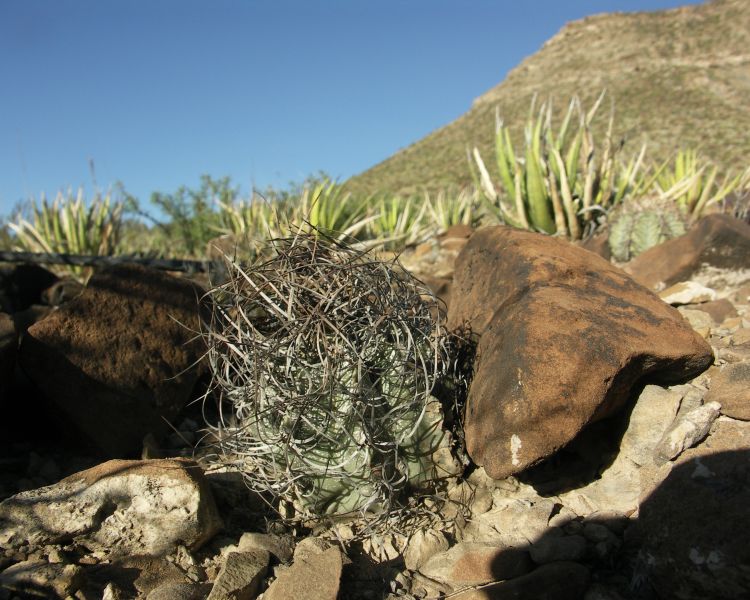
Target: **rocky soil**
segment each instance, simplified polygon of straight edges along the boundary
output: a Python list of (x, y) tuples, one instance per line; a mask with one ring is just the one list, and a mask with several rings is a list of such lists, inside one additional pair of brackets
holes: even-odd
[(0, 426), (0, 598), (164, 599), (401, 598), (642, 600), (668, 598), (742, 598), (750, 587), (750, 550), (744, 540), (750, 518), (750, 226), (724, 217), (709, 217), (686, 235), (619, 267), (592, 252), (553, 238), (501, 228), (455, 229), (404, 254), (401, 261), (447, 302), (449, 326), (469, 328), (475, 346), (463, 434), (468, 457), (463, 474), (441, 481), (432, 493), (413, 498), (399, 521), (373, 532), (355, 518), (286, 524), (228, 468), (212, 464), (200, 447), (203, 414), (196, 403), (207, 377), (191, 329), (198, 325), (200, 288), (183, 279), (134, 267), (99, 272), (84, 290), (35, 266), (0, 270), (0, 396), (4, 417)]

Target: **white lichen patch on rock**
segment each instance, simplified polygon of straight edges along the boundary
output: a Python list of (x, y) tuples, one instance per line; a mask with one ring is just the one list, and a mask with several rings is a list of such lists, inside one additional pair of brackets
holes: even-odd
[(512, 465), (516, 466), (520, 464), (520, 462), (518, 454), (522, 446), (522, 442), (520, 438), (517, 434), (513, 434), (510, 441), (511, 447), (511, 459)]

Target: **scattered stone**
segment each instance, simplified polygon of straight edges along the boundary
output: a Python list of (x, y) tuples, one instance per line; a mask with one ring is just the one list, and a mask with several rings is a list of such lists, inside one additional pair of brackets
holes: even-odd
[(709, 302), (717, 299), (717, 294), (715, 290), (706, 287), (694, 281), (685, 281), (673, 285), (659, 293), (659, 297), (667, 303), (674, 306), (690, 304), (696, 304)]
[(641, 254), (629, 263), (625, 268), (640, 283), (650, 289), (662, 289), (677, 282), (688, 280), (705, 265), (732, 270), (740, 270), (747, 269), (750, 262), (750, 225), (727, 215), (713, 214), (702, 218), (687, 234), (654, 247)]
[[(87, 568), (86, 574), (90, 584), (86, 586), (85, 590), (100, 590), (110, 584), (117, 590), (121, 591), (123, 599), (140, 598), (146, 598), (158, 588), (171, 584), (192, 584), (179, 567), (162, 557), (136, 556), (125, 556)], [(99, 598), (95, 594), (86, 597)]]
[(719, 350), (718, 355), (719, 363), (738, 364), (736, 363), (750, 362), (750, 346), (746, 344), (741, 346), (732, 346), (728, 348), (723, 348)]
[(500, 494), (496, 494), (495, 508), (475, 518), (463, 528), (461, 539), (465, 542), (471, 542), (490, 543), (498, 546), (519, 547), (524, 547), (538, 539), (547, 531), (550, 518), (555, 508), (555, 501), (538, 497), (534, 499), (503, 498)]
[(701, 337), (707, 337), (705, 332), (709, 331), (717, 325), (710, 314), (699, 309), (683, 307), (678, 307), (679, 312), (688, 322), (693, 329), (701, 333)]
[(688, 305), (689, 308), (694, 308), (702, 311), (710, 315), (713, 321), (718, 324), (723, 324), (727, 320), (737, 316), (737, 312), (735, 306), (728, 300), (723, 298), (718, 300), (710, 302), (706, 302), (698, 305)]
[(480, 340), (466, 406), (465, 433), (468, 454), (493, 477), (500, 479), (524, 470), (564, 447), (589, 423), (615, 413), (626, 403), (633, 383), (645, 376), (672, 383), (688, 380), (708, 368), (714, 358), (710, 346), (687, 326), (676, 310), (642, 288), (620, 270), (591, 253), (559, 239), (505, 227), (490, 227), (476, 231), (457, 259), (453, 300), (448, 314), (449, 327), (455, 328), (467, 323)]
[(590, 578), (589, 570), (585, 566), (572, 562), (558, 562), (541, 566), (526, 575), (507, 581), (484, 587), (479, 590), (469, 590), (451, 597), (451, 600), (518, 600), (522, 599), (537, 600), (580, 600), (584, 595), (588, 587)]
[(266, 574), (270, 559), (269, 552), (260, 548), (246, 551), (229, 553), (208, 597), (208, 600), (253, 600), (257, 597), (261, 583)]
[(750, 530), (750, 516), (747, 509), (750, 501), (750, 423), (720, 417), (715, 423), (710, 436), (704, 443), (683, 453), (664, 482), (652, 493), (644, 495), (638, 518), (628, 531), (627, 544), (640, 552), (639, 571), (656, 591), (656, 596), (666, 598), (745, 598), (750, 587), (750, 546), (742, 532)]
[(618, 457), (626, 458), (639, 466), (652, 465), (655, 449), (665, 433), (672, 424), (686, 395), (674, 389), (667, 389), (654, 385), (646, 385), (636, 402), (630, 415), (627, 428), (623, 436)]
[(655, 450), (655, 461), (660, 462), (666, 462), (675, 458), (687, 449), (702, 441), (707, 435), (714, 420), (719, 416), (721, 405), (717, 402), (710, 402), (689, 412), (677, 420), (673, 426), (665, 433)]
[(409, 538), (404, 554), (404, 561), (406, 568), (412, 571), (417, 571), (423, 565), (433, 556), (442, 552), (446, 552), (449, 548), (449, 542), (442, 532), (429, 529), (425, 530), (420, 529)]
[(466, 506), (470, 507), (472, 515), (476, 516), (484, 513), (492, 508), (493, 500), (492, 493), (490, 489), (483, 485), (476, 485), (469, 481), (463, 481), (448, 490), (448, 496), (450, 500), (457, 503), (462, 506)]
[(561, 494), (560, 498), (564, 505), (580, 516), (588, 518), (604, 510), (615, 511), (625, 517), (637, 511), (639, 499), (645, 489), (650, 489), (660, 481), (661, 474), (642, 467), (653, 467), (655, 448), (673, 422), (684, 399), (700, 393), (696, 388), (690, 387), (666, 389), (655, 385), (647, 385), (637, 399), (629, 417), (627, 428), (621, 439), (619, 451), (613, 462), (601, 472), (599, 478), (584, 486)]
[(301, 561), (304, 562), (309, 561), (313, 556), (321, 554), (333, 547), (333, 544), (324, 538), (316, 537), (308, 537), (299, 541), (295, 547), (293, 557), (295, 562)]
[(126, 595), (120, 587), (110, 582), (106, 586), (103, 591), (102, 600), (126, 600)]
[(552, 528), (558, 528), (567, 527), (574, 523), (577, 525), (576, 521), (577, 517), (575, 513), (565, 506), (561, 506), (556, 514), (551, 517), (548, 524)]
[(516, 548), (498, 546), (486, 543), (459, 543), (447, 551), (433, 556), (421, 567), (420, 572), (428, 578), (458, 589), (465, 586), (482, 585), (490, 582), (518, 577), (529, 572), (533, 567), (528, 551)]
[(583, 558), (586, 552), (587, 546), (586, 538), (578, 535), (560, 536), (555, 536), (547, 534), (532, 544), (529, 550), (532, 560), (539, 565), (555, 562), (564, 561), (577, 561)]
[(736, 331), (732, 337), (732, 345), (739, 346), (746, 345), (750, 344), (750, 328), (741, 328)]
[(391, 534), (374, 534), (365, 539), (362, 544), (362, 552), (375, 564), (393, 561), (400, 559), (405, 548), (406, 542), (406, 538), (402, 535), (397, 533)]
[(68, 477), (54, 485), (17, 494), (0, 503), (0, 545), (7, 548), (26, 546), (37, 548), (50, 544), (72, 543), (103, 558), (132, 555), (164, 555), (180, 543), (195, 549), (212, 536), (222, 525), (209, 487), (200, 468), (192, 461), (181, 459), (153, 461), (111, 461)]
[(332, 547), (319, 554), (311, 554), (304, 560), (295, 556), (295, 560), (291, 567), (282, 572), (263, 595), (264, 600), (288, 600), (294, 598), (304, 598), (308, 600), (336, 600), (339, 590), (343, 561), (341, 553), (337, 547)]
[(174, 421), (188, 399), (197, 377), (196, 369), (191, 368), (201, 355), (201, 349), (192, 332), (198, 328), (200, 290), (189, 282), (154, 270), (130, 265), (110, 268), (96, 273), (82, 293), (30, 328), (20, 344), (19, 361), (36, 386), (60, 409), (80, 433), (107, 456), (120, 457), (139, 452), (143, 438), (149, 432), (158, 435), (169, 430), (166, 421)]
[(65, 278), (56, 282), (48, 288), (43, 291), (41, 297), (42, 301), (47, 305), (51, 307), (57, 307), (69, 301), (79, 295), (85, 288), (80, 282), (72, 278)]
[(721, 413), (729, 417), (745, 420), (750, 420), (750, 363), (742, 362), (743, 363), (729, 364), (722, 368), (716, 376), (712, 378), (711, 386), (706, 396), (706, 402), (718, 402), (721, 406)]
[(84, 577), (82, 568), (75, 565), (52, 564), (45, 561), (24, 561), (11, 566), (0, 573), (0, 589), (7, 589), (29, 597), (54, 598), (63, 598), (73, 595), (84, 584)]
[(613, 532), (605, 526), (599, 523), (589, 521), (584, 524), (583, 529), (583, 534), (588, 541), (595, 543), (611, 540), (614, 536)]
[(170, 582), (159, 586), (148, 593), (145, 600), (206, 600), (212, 589), (211, 583), (178, 583)]
[(274, 556), (278, 560), (283, 563), (287, 563), (291, 561), (294, 555), (294, 543), (291, 536), (281, 536), (277, 535), (252, 532), (247, 532), (242, 535), (237, 545), (238, 551), (242, 552), (256, 549), (265, 550)]

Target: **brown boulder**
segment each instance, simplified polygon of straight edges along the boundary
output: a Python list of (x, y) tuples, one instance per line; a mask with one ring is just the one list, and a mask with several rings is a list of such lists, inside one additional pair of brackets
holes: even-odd
[(457, 260), (453, 299), (448, 316), (449, 328), (467, 324), (479, 338), (473, 378), (466, 403), (465, 434), (469, 455), (493, 477), (499, 480), (534, 465), (572, 440), (585, 425), (616, 412), (624, 405), (634, 384), (645, 375), (670, 383), (684, 381), (707, 369), (713, 359), (711, 347), (691, 329), (678, 312), (602, 258), (559, 239), (504, 227), (495, 227), (477, 231)]
[(629, 263), (624, 269), (637, 281), (650, 289), (660, 289), (681, 281), (687, 280), (704, 265), (725, 269), (747, 269), (750, 265), (750, 225), (740, 220), (727, 215), (713, 214), (703, 218), (684, 235), (654, 247), (641, 254)]
[(197, 377), (194, 366), (201, 354), (200, 344), (192, 339), (199, 326), (199, 301), (202, 291), (189, 282), (157, 271), (135, 266), (119, 266), (102, 271), (92, 277), (85, 291), (31, 327), (21, 343), (19, 362), (28, 376), (72, 424), (75, 429), (107, 456), (120, 457), (140, 452), (143, 437), (149, 433), (158, 436), (168, 428), (165, 420), (174, 420), (189, 399)]

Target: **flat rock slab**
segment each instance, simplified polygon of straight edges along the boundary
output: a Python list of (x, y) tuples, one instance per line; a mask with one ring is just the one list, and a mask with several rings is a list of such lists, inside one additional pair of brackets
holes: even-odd
[(508, 581), (501, 582), (478, 589), (466, 591), (450, 597), (456, 600), (579, 600), (583, 598), (589, 584), (590, 577), (588, 569), (584, 566), (574, 562), (558, 562), (544, 565), (525, 575)]
[(35, 598), (65, 598), (71, 596), (80, 589), (84, 579), (81, 567), (74, 565), (52, 564), (45, 561), (23, 561), (4, 570), (0, 575), (0, 590), (13, 591), (19, 593), (24, 597)]
[(743, 362), (724, 366), (718, 374), (712, 378), (711, 385), (706, 398), (707, 402), (715, 401), (720, 404), (722, 414), (737, 419), (750, 421), (750, 363)]
[(449, 328), (468, 326), (479, 339), (465, 417), (465, 432), (468, 455), (492, 477), (500, 480), (534, 465), (572, 440), (587, 424), (610, 415), (623, 407), (635, 382), (647, 375), (659, 382), (674, 383), (686, 381), (708, 368), (713, 360), (712, 348), (685, 322), (680, 313), (605, 260), (566, 241), (501, 226), (477, 230), (457, 259), (453, 299), (448, 316)]
[(230, 552), (227, 557), (209, 595), (207, 600), (250, 600), (257, 597), (261, 583), (266, 574), (271, 556), (268, 551), (260, 549), (254, 549), (249, 551), (237, 552)]
[(125, 265), (104, 270), (94, 275), (83, 292), (44, 319), (31, 326), (21, 345), (19, 359), (21, 366), (35, 384), (63, 414), (74, 428), (108, 457), (123, 458), (140, 452), (144, 435), (151, 433), (157, 436), (168, 429), (165, 420), (173, 420), (188, 400), (197, 377), (196, 370), (191, 368), (201, 355), (201, 345), (192, 340), (199, 325), (199, 298), (203, 292), (191, 283), (154, 270), (132, 265)]
[(421, 567), (420, 572), (431, 579), (458, 589), (465, 586), (482, 585), (490, 582), (514, 578), (528, 573), (534, 567), (527, 550), (484, 543), (464, 542), (454, 546), (449, 550), (433, 556)]
[(655, 246), (639, 255), (626, 266), (626, 270), (639, 282), (650, 289), (660, 289), (688, 279), (705, 265), (732, 270), (745, 270), (750, 268), (750, 225), (740, 220), (727, 215), (713, 214), (703, 218), (684, 235)]
[(0, 546), (7, 548), (27, 547), (32, 550), (49, 544), (72, 543), (100, 558), (141, 555), (159, 556), (171, 552), (179, 543), (195, 549), (220, 529), (221, 521), (209, 486), (200, 468), (194, 462), (183, 459), (128, 461), (114, 460), (70, 476), (53, 485), (17, 494), (0, 503)]
[(308, 600), (337, 600), (343, 564), (342, 555), (338, 548), (332, 547), (319, 554), (311, 554), (305, 559), (296, 559), (290, 568), (282, 572), (263, 595), (265, 600), (286, 600), (294, 598), (304, 598)]

